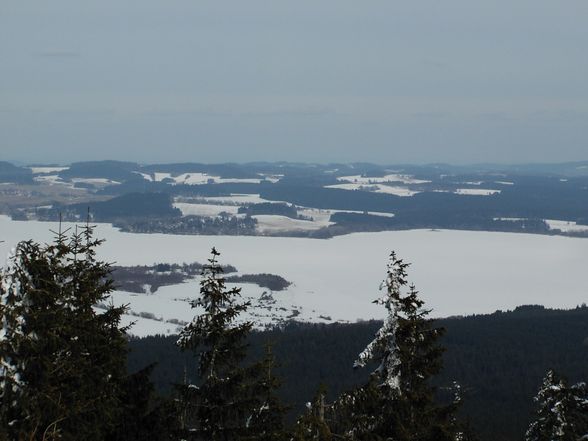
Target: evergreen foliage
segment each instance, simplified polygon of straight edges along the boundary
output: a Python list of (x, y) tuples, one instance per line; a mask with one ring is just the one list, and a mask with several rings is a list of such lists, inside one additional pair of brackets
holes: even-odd
[(125, 307), (110, 307), (99, 313), (92, 306), (105, 301), (112, 289), (109, 265), (95, 259), (95, 249), (102, 242), (94, 239), (92, 227), (88, 225), (70, 236), (60, 232), (53, 244), (42, 246), (31, 241), (19, 243), (2, 274), (0, 312), (2, 323), (2, 337), (0, 344), (0, 419), (6, 438), (13, 440), (97, 440), (102, 439), (116, 424), (120, 410), (120, 385), (126, 374), (126, 348), (125, 329), (120, 327), (120, 319)]
[[(460, 382), (463, 397), (458, 419), (469, 422), (469, 435), (473, 429), (482, 441), (521, 441), (534, 414), (533, 399), (547, 370), (551, 365), (574, 383), (588, 378), (588, 306), (567, 310), (553, 310), (535, 306), (525, 306), (513, 311), (474, 316), (449, 318), (435, 321), (435, 326), (448, 329), (441, 342), (446, 349), (443, 355), (443, 371), (433, 379), (440, 402), (448, 403), (452, 402), (452, 391), (445, 388), (455, 380)], [(265, 341), (272, 340), (272, 351), (277, 360), (276, 373), (282, 380), (278, 396), (292, 407), (286, 419), (289, 424), (295, 422), (298, 415), (305, 413), (305, 404), (314, 395), (319, 384), (324, 383), (328, 388), (327, 401), (331, 402), (343, 393), (368, 383), (369, 373), (377, 364), (361, 369), (350, 369), (350, 366), (381, 326), (381, 321), (350, 323), (318, 324), (295, 322), (261, 332), (253, 331), (249, 337), (248, 361), (253, 362), (263, 357)], [(182, 382), (184, 364), (188, 365), (188, 377), (195, 377), (190, 369), (192, 360), (191, 354), (178, 351), (175, 343), (178, 336), (153, 336), (130, 340), (129, 372), (133, 372), (154, 361), (158, 362), (152, 377), (159, 393), (166, 395), (171, 391), (170, 383)]]
[(322, 384), (319, 388), (312, 401), (306, 404), (306, 411), (297, 421), (293, 437), (293, 441), (332, 441), (334, 436), (325, 416), (327, 406), (325, 402), (326, 392), (326, 387)]
[(536, 419), (530, 425), (525, 437), (525, 441), (575, 441), (588, 439), (588, 390), (585, 383), (579, 383), (570, 387), (565, 380), (557, 375), (553, 370), (549, 370), (535, 399), (537, 406), (537, 412)]
[[(198, 354), (198, 373), (201, 380), (200, 384), (179, 385), (181, 413), (181, 435), (183, 439), (198, 440), (234, 440), (257, 436), (271, 437), (271, 432), (280, 431), (277, 421), (280, 412), (279, 408), (267, 409), (274, 400), (271, 395), (276, 383), (271, 374), (272, 359), (268, 358), (260, 365), (242, 367), (246, 354), (246, 339), (252, 327), (252, 322), (238, 323), (239, 315), (247, 310), (250, 302), (238, 303), (240, 288), (226, 289), (223, 271), (217, 260), (220, 253), (213, 248), (208, 264), (204, 266), (199, 298), (190, 305), (203, 311), (181, 331), (177, 344), (183, 350), (191, 350)], [(259, 376), (264, 369), (270, 370), (269, 377)]]
[(336, 414), (345, 415), (345, 419), (337, 418), (338, 430), (343, 430), (343, 434), (351, 439), (369, 440), (380, 439), (392, 439), (400, 441), (431, 441), (454, 440), (457, 433), (454, 414), (456, 405), (441, 405), (435, 402), (433, 388), (430, 383), (431, 378), (441, 371), (443, 350), (437, 342), (444, 330), (432, 327), (427, 317), (429, 311), (423, 308), (424, 303), (419, 297), (414, 285), (409, 285), (407, 293), (402, 292), (408, 284), (406, 268), (410, 266), (392, 252), (388, 266), (387, 277), (382, 286), (385, 290), (384, 296), (374, 302), (387, 308), (388, 315), (375, 338), (358, 357), (355, 367), (363, 367), (370, 361), (375, 361), (379, 364), (367, 385), (342, 396), (336, 404)]
[(282, 404), (276, 393), (281, 384), (280, 380), (276, 376), (276, 363), (271, 344), (267, 343), (265, 355), (263, 359), (253, 367), (255, 378), (253, 385), (253, 392), (255, 397), (257, 397), (256, 407), (248, 422), (248, 426), (252, 429), (253, 435), (249, 439), (260, 441), (277, 441), (289, 439), (285, 426), (284, 419), (288, 408)]
[(177, 420), (174, 407), (171, 401), (160, 398), (155, 395), (155, 389), (153, 383), (149, 380), (156, 364), (151, 364), (143, 369), (128, 376), (122, 384), (121, 397), (121, 414), (117, 425), (112, 432), (105, 438), (109, 441), (141, 441), (145, 440), (156, 441), (169, 440), (177, 428)]

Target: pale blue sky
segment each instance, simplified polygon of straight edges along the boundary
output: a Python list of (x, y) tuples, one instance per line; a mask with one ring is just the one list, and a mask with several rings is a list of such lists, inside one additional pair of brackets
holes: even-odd
[(0, 1), (0, 159), (30, 162), (62, 162), (107, 158), (151, 162), (192, 161), (211, 162), (269, 160), (324, 162), (368, 161), (389, 163), (412, 162), (538, 162), (588, 159), (588, 1), (496, 0), (359, 1), (337, 0), (159, 0), (38, 0)]

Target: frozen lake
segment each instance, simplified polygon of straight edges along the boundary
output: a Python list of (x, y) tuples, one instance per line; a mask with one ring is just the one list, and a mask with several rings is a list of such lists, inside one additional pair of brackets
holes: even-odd
[[(407, 231), (351, 234), (327, 240), (291, 238), (223, 236), (186, 236), (122, 233), (106, 224), (100, 224), (96, 236), (107, 240), (99, 251), (99, 258), (121, 265), (139, 265), (163, 262), (205, 262), (213, 245), (222, 253), (221, 262), (235, 265), (241, 273), (271, 273), (281, 275), (294, 284), (285, 291), (273, 293), (276, 299), (303, 307), (300, 317), (309, 319), (320, 314), (332, 316), (332, 320), (353, 320), (383, 317), (383, 310), (370, 302), (379, 296), (378, 286), (385, 275), (387, 257), (392, 249), (410, 265), (409, 276), (436, 317), (492, 312), (498, 309), (511, 309), (522, 304), (540, 304), (550, 307), (574, 307), (588, 300), (588, 240), (569, 237), (486, 232), (413, 230)], [(0, 254), (3, 260), (17, 241), (27, 239), (49, 242), (57, 225), (52, 223), (14, 221), (0, 215)], [(193, 296), (197, 294), (197, 282), (167, 288), (174, 290), (170, 296)], [(133, 309), (137, 311), (135, 304), (142, 299), (133, 299)]]

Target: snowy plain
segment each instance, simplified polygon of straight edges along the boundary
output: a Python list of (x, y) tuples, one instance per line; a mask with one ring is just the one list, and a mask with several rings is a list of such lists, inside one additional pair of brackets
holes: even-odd
[(382, 193), (391, 194), (404, 197), (408, 197), (413, 196), (420, 191), (414, 191), (404, 187), (400, 186), (395, 186), (376, 183), (371, 184), (359, 183), (345, 183), (341, 184), (328, 185), (324, 188), (331, 188), (336, 189), (349, 190), (353, 191), (360, 190), (372, 191), (378, 193)]
[[(107, 240), (99, 250), (99, 258), (120, 265), (150, 265), (156, 263), (205, 262), (213, 245), (222, 253), (221, 262), (237, 266), (240, 274), (270, 273), (279, 275), (294, 283), (284, 291), (271, 293), (277, 304), (299, 312), (297, 319), (308, 320), (350, 321), (383, 317), (385, 311), (370, 302), (380, 295), (378, 288), (385, 275), (388, 254), (393, 250), (411, 265), (409, 275), (435, 317), (493, 312), (498, 309), (511, 309), (522, 304), (540, 304), (550, 307), (573, 307), (588, 301), (588, 279), (584, 276), (588, 263), (588, 240), (579, 238), (511, 233), (418, 230), (352, 234), (325, 240), (300, 238), (233, 236), (199, 236), (122, 233), (108, 224), (98, 224), (96, 236)], [(134, 312), (150, 312), (163, 318), (185, 320), (191, 316), (186, 300), (197, 295), (198, 281), (162, 288), (156, 294), (132, 297), (129, 293), (116, 292), (115, 302), (131, 303)], [(3, 261), (13, 246), (20, 240), (31, 239), (43, 242), (51, 241), (56, 224), (32, 221), (13, 221), (4, 215), (0, 217), (0, 256)], [(174, 331), (176, 327), (166, 322), (140, 319), (133, 333), (140, 335)], [(246, 285), (244, 294), (249, 298), (260, 297), (264, 290), (253, 285)], [(185, 299), (180, 303), (170, 304), (170, 299)], [(271, 321), (271, 317), (259, 317), (262, 322)]]
[(337, 178), (338, 181), (343, 181), (362, 184), (387, 183), (385, 182), (401, 182), (405, 184), (417, 184), (428, 183), (432, 181), (427, 180), (423, 180), (417, 179), (412, 176), (403, 174), (395, 174), (390, 174), (380, 177), (368, 177), (359, 175), (347, 176), (342, 176)]
[(563, 232), (584, 232), (588, 231), (588, 225), (577, 224), (577, 222), (572, 221), (554, 220), (546, 219), (545, 221), (548, 225), (551, 230), (559, 230)]

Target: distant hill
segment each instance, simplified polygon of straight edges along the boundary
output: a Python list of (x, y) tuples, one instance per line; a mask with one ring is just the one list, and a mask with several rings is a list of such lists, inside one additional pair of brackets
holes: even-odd
[(173, 175), (178, 175), (186, 173), (206, 173), (213, 176), (218, 176), (222, 178), (248, 179), (259, 178), (256, 168), (241, 164), (233, 164), (229, 163), (223, 164), (180, 163), (173, 164), (157, 164), (145, 166), (140, 170), (144, 173), (152, 173), (157, 172), (170, 173)]
[(7, 162), (0, 161), (0, 183), (30, 184), (33, 183), (33, 178), (32, 171), (28, 168), (23, 167), (19, 167)]
[(106, 160), (107, 161), (80, 162), (72, 163), (69, 168), (60, 172), (59, 175), (62, 179), (67, 180), (74, 178), (102, 178), (114, 181), (121, 182), (136, 179), (142, 179), (141, 176), (134, 172), (140, 168), (138, 164), (130, 162), (126, 162)]

